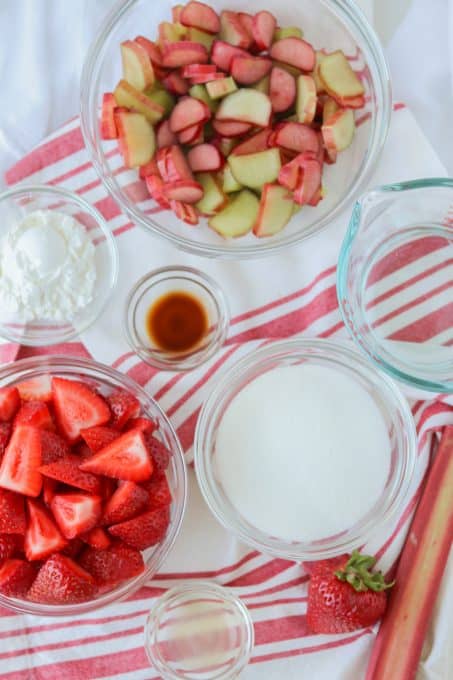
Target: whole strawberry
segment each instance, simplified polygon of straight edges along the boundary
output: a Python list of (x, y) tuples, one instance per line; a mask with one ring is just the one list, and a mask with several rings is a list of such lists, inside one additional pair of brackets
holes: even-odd
[(373, 625), (383, 616), (387, 605), (386, 590), (394, 584), (385, 582), (382, 572), (371, 572), (376, 560), (373, 556), (362, 555), (354, 550), (351, 556), (346, 555), (340, 565), (338, 560), (324, 560), (314, 565), (312, 569), (308, 592), (307, 624), (311, 632), (329, 634), (342, 633)]

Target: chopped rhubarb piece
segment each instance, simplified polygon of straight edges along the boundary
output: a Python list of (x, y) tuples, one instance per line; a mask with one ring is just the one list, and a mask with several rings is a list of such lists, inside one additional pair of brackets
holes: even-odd
[(180, 22), (185, 26), (197, 28), (212, 34), (217, 34), (220, 30), (220, 20), (216, 12), (209, 6), (195, 0), (191, 0), (182, 10), (180, 14)]
[(257, 218), (259, 209), (259, 202), (255, 194), (251, 191), (245, 189), (239, 192), (226, 206), (226, 207), (209, 220), (209, 226), (215, 231), (225, 238), (235, 238), (244, 235), (252, 230)]
[(327, 122), (338, 110), (340, 108), (334, 98), (327, 97), (323, 103), (322, 114), (322, 120), (323, 124), (327, 123)]
[(190, 64), (192, 65), (185, 66), (182, 71), (182, 76), (189, 79), (194, 76), (201, 75), (214, 75), (217, 70), (217, 66), (210, 64)]
[(296, 98), (296, 83), (294, 77), (284, 69), (275, 66), (271, 71), (269, 87), (269, 94), (272, 104), (272, 108), (275, 113), (280, 113), (292, 107)]
[(178, 42), (184, 40), (186, 36), (187, 29), (181, 24), (177, 22), (173, 23), (163, 21), (159, 24), (158, 29), (158, 41), (160, 45), (164, 45)]
[(349, 147), (353, 139), (355, 131), (355, 124), (353, 111), (349, 109), (340, 109), (332, 116), (328, 120), (321, 128), (325, 146), (329, 150), (338, 151), (342, 151)]
[(168, 152), (166, 158), (166, 165), (167, 175), (165, 179), (171, 182), (185, 180), (193, 181), (193, 174), (183, 153), (180, 147), (175, 145), (168, 149)]
[(163, 79), (163, 84), (168, 91), (173, 94), (181, 96), (187, 94), (189, 90), (189, 85), (186, 80), (182, 77), (178, 71), (173, 71), (167, 75)]
[(118, 127), (120, 147), (126, 167), (136, 167), (144, 165), (150, 161), (155, 152), (156, 146), (155, 134), (152, 126), (142, 113), (124, 112), (116, 112), (115, 119)]
[(216, 100), (224, 97), (230, 94), (238, 89), (235, 82), (233, 78), (229, 77), (223, 77), (216, 80), (212, 80), (206, 84), (206, 90), (209, 96), (212, 100)]
[(233, 148), (232, 155), (242, 155), (254, 153), (266, 150), (269, 146), (269, 142), (272, 132), (271, 128), (267, 128), (257, 133)]
[(345, 97), (352, 98), (360, 96), (364, 94), (364, 88), (356, 73), (353, 70), (348, 60), (342, 51), (339, 50), (324, 56), (319, 65), (319, 75), (324, 85), (327, 92), (332, 96), (336, 95), (345, 98)]
[(160, 176), (152, 175), (145, 178), (146, 185), (150, 195), (163, 210), (171, 208), (169, 202), (165, 197), (164, 190), (165, 183)]
[(191, 204), (196, 203), (203, 197), (203, 189), (196, 181), (181, 180), (179, 181), (171, 182), (164, 185), (164, 194), (169, 201), (173, 200), (180, 201)]
[(272, 111), (271, 103), (268, 96), (256, 90), (243, 88), (229, 95), (222, 100), (216, 115), (217, 120), (242, 122), (247, 123), (261, 127), (268, 127)]
[(140, 45), (148, 54), (153, 66), (163, 67), (163, 60), (161, 51), (158, 45), (151, 41), (145, 37), (141, 36), (137, 36), (134, 41)]
[(234, 46), (225, 41), (218, 40), (213, 43), (211, 56), (211, 60), (217, 67), (220, 71), (229, 72), (231, 68), (232, 61), (235, 56), (242, 56), (247, 57), (249, 56), (248, 52), (240, 48)]
[(227, 201), (227, 198), (213, 173), (206, 172), (196, 174), (196, 179), (202, 187), (204, 192), (202, 199), (195, 205), (202, 215), (210, 216), (217, 213), (224, 206)]
[(221, 81), (225, 79), (226, 77), (224, 73), (216, 72), (212, 74), (204, 74), (196, 75), (191, 77), (191, 82), (193, 85), (200, 84), (206, 84), (220, 80)]
[(412, 680), (416, 675), (426, 633), (451, 547), (453, 520), (453, 426), (445, 427), (440, 445), (427, 478), (422, 497), (415, 513), (398, 565), (394, 587), (390, 594), (387, 611), (377, 635), (366, 675), (366, 680), (380, 680), (386, 678), (394, 678), (400, 680)]
[(221, 40), (231, 44), (231, 45), (245, 49), (248, 49), (252, 43), (253, 39), (244, 26), (236, 13), (231, 11), (222, 11), (220, 18), (221, 27), (220, 34)]
[(252, 34), (255, 42), (260, 51), (269, 49), (272, 44), (277, 23), (276, 18), (269, 12), (264, 10), (259, 12), (253, 17), (252, 28)]
[(302, 171), (298, 179), (298, 182), (295, 188), (293, 196), (294, 202), (300, 205), (305, 205), (312, 199), (314, 195), (321, 188), (321, 167), (318, 161), (309, 154), (302, 154), (297, 157), (299, 166)]
[(155, 175), (159, 176), (159, 171), (157, 165), (156, 159), (154, 158), (147, 163), (139, 168), (139, 175), (141, 179), (145, 179), (151, 175)]
[(204, 124), (200, 123), (192, 126), (182, 131), (178, 134), (177, 141), (182, 145), (189, 145), (195, 143), (200, 137), (204, 132)]
[(114, 112), (117, 104), (113, 93), (105, 93), (103, 96), (101, 119), (101, 137), (106, 140), (111, 139), (117, 139), (118, 134), (114, 117)]
[(263, 188), (257, 220), (253, 228), (254, 234), (259, 237), (273, 236), (284, 228), (292, 217), (294, 204), (290, 192), (285, 188), (277, 184), (266, 184)]
[(128, 40), (121, 44), (121, 52), (123, 68), (123, 78), (139, 91), (143, 91), (153, 85), (155, 78), (153, 67), (148, 53), (144, 47), (135, 41)]
[(170, 202), (170, 206), (173, 211), (179, 219), (192, 226), (196, 226), (199, 222), (197, 210), (191, 205), (178, 201), (172, 200)]
[(250, 131), (252, 126), (250, 123), (246, 123), (238, 121), (222, 121), (215, 119), (212, 124), (216, 132), (223, 137), (230, 138), (234, 138), (242, 135)]
[(307, 151), (317, 153), (319, 148), (319, 141), (315, 130), (306, 125), (295, 122), (287, 122), (280, 125), (276, 130), (274, 145), (300, 153)]
[(208, 53), (205, 47), (199, 43), (188, 41), (180, 41), (176, 42), (163, 44), (163, 65), (167, 68), (179, 68), (190, 64), (207, 63), (208, 61)]
[(229, 164), (234, 176), (239, 183), (252, 189), (261, 189), (265, 184), (276, 182), (281, 168), (280, 154), (277, 148), (267, 149), (267, 150), (245, 155), (231, 155), (229, 158)]
[(303, 71), (312, 71), (315, 66), (315, 52), (312, 46), (307, 42), (299, 38), (293, 37), (285, 38), (274, 43), (270, 51), (270, 56), (275, 60), (287, 64)]
[(223, 167), (225, 160), (219, 150), (213, 144), (202, 144), (190, 150), (187, 155), (187, 160), (192, 171), (195, 172), (206, 172), (219, 170)]
[(169, 121), (172, 132), (176, 133), (209, 120), (211, 116), (211, 112), (204, 102), (191, 97), (183, 97), (176, 105), (173, 110)]
[(301, 75), (297, 80), (297, 104), (296, 106), (298, 122), (308, 124), (314, 120), (316, 112), (317, 100), (317, 95), (315, 82), (311, 76), (307, 75)]
[(243, 85), (251, 85), (260, 80), (268, 74), (272, 68), (272, 61), (268, 58), (249, 55), (250, 56), (235, 56), (232, 61), (231, 66), (231, 74), (235, 81)]
[(118, 123), (118, 115), (127, 113), (129, 109), (142, 114), (152, 124), (159, 122), (163, 117), (165, 112), (164, 107), (150, 99), (149, 97), (135, 88), (124, 79), (119, 82), (114, 91), (114, 97), (119, 107), (124, 107), (124, 110), (120, 108), (115, 110), (115, 122), (119, 134)]
[[(168, 120), (165, 120), (160, 123), (156, 134), (157, 148), (167, 147), (177, 143), (177, 138), (175, 134), (171, 131), (170, 125)], [(154, 173), (148, 173), (151, 174), (156, 174)]]

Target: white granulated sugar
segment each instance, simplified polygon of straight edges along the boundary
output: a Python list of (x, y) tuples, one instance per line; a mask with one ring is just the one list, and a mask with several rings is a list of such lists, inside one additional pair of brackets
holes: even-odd
[(260, 376), (239, 392), (226, 409), (218, 428), (216, 444), (216, 468), (217, 476), (232, 504), (251, 524), (272, 536), (287, 540), (310, 541), (332, 536), (349, 528), (367, 514), (378, 500), (384, 488), (390, 467), (391, 452), (389, 437), (384, 419), (372, 396), (354, 379), (338, 370), (326, 366), (301, 364), (272, 370)]
[(82, 225), (69, 215), (49, 210), (38, 210), (29, 214), (20, 222), (12, 226), (0, 243), (0, 304), (3, 316), (10, 315), (24, 321), (42, 320), (55, 321), (71, 321), (92, 301), (96, 277), (95, 246)]

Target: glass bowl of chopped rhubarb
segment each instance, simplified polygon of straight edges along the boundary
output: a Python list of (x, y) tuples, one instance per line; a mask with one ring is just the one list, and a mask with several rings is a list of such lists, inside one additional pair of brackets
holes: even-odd
[(173, 545), (180, 528), (186, 501), (186, 470), (179, 441), (168, 419), (157, 403), (129, 378), (104, 365), (85, 359), (51, 356), (21, 360), (0, 369), (0, 605), (22, 612), (44, 616), (66, 616), (91, 611), (123, 599), (142, 586), (160, 567)]
[(123, 210), (124, 217), (189, 252), (209, 257), (246, 258), (261, 256), (297, 244), (326, 227), (363, 188), (375, 168), (387, 134), (391, 109), (391, 94), (388, 70), (379, 41), (360, 9), (348, 0), (300, 0), (281, 4), (275, 0), (249, 2), (246, 13), (240, 0), (213, 0), (208, 4), (192, 0), (184, 5), (144, 0), (129, 0), (118, 5), (106, 19), (86, 59), (81, 88), (81, 123), (86, 144), (94, 165), (107, 190)]

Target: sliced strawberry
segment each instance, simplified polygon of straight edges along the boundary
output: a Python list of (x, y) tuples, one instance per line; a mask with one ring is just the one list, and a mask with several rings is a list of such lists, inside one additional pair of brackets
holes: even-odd
[(0, 468), (0, 487), (6, 488), (28, 496), (38, 496), (42, 486), (42, 478), (38, 469), (41, 464), (41, 449), (40, 432), (37, 428), (19, 424), (14, 430), (4, 455)]
[(149, 499), (148, 508), (153, 509), (170, 505), (172, 501), (171, 493), (165, 473), (155, 473), (150, 480), (142, 484), (143, 488), (149, 493)]
[(100, 527), (96, 527), (85, 533), (80, 536), (83, 542), (88, 543), (90, 546), (99, 550), (104, 550), (110, 546), (111, 540), (104, 529)]
[(36, 401), (28, 401), (22, 404), (14, 420), (14, 427), (21, 425), (28, 425), (45, 430), (54, 430), (54, 425), (53, 420), (47, 405), (43, 402), (34, 400)]
[(23, 536), (16, 534), (0, 534), (0, 566), (7, 560), (14, 556), (16, 553), (21, 551), (23, 547)]
[(99, 495), (101, 488), (101, 481), (94, 475), (81, 469), (84, 460), (72, 455), (65, 458), (45, 466), (41, 466), (40, 471), (42, 475), (58, 481), (84, 490), (90, 493)]
[(143, 434), (137, 430), (132, 430), (124, 434), (93, 456), (82, 463), (80, 469), (84, 471), (124, 480), (140, 482), (149, 479), (153, 470), (153, 465), (149, 455)]
[(42, 498), (46, 506), (49, 507), (55, 495), (56, 495), (58, 486), (59, 486), (59, 482), (53, 479), (49, 478), (43, 477)]
[(26, 522), (24, 500), (23, 496), (8, 490), (0, 489), (0, 534), (25, 534), (26, 526)]
[(81, 430), (98, 425), (102, 425), (109, 421), (111, 416), (110, 410), (104, 399), (81, 382), (59, 378), (53, 378), (52, 383), (54, 398), (54, 404), (57, 420), (62, 432), (70, 442), (76, 442), (79, 438)]
[(85, 544), (81, 537), (77, 537), (69, 541), (68, 540), (66, 547), (60, 552), (63, 554), (72, 559), (75, 559), (81, 552), (85, 546)]
[(97, 426), (80, 431), (81, 435), (92, 452), (95, 453), (116, 439), (119, 435), (118, 430), (105, 426)]
[(163, 472), (167, 469), (171, 457), (171, 453), (167, 447), (162, 442), (152, 435), (145, 435), (145, 442), (153, 463), (153, 467), (159, 472)]
[(40, 502), (27, 499), (27, 505), (29, 516), (29, 521), (25, 535), (24, 548), (27, 559), (31, 561), (44, 559), (51, 554), (60, 550), (66, 546), (66, 542), (53, 520), (50, 514)]
[(180, 23), (186, 26), (197, 28), (212, 34), (218, 33), (220, 29), (220, 20), (216, 12), (209, 6), (196, 0), (192, 0), (182, 8), (180, 15)]
[(66, 441), (58, 434), (43, 429), (40, 433), (41, 445), (42, 465), (48, 465), (69, 455), (70, 449)]
[(33, 400), (48, 402), (52, 401), (53, 397), (51, 377), (49, 374), (45, 374), (38, 377), (32, 378), (26, 381), (19, 383), (17, 386), (22, 401), (35, 401)]
[(158, 428), (157, 422), (143, 417), (139, 417), (130, 420), (127, 425), (126, 430), (137, 429), (144, 433), (151, 434)]
[(0, 421), (6, 422), (12, 420), (20, 406), (20, 396), (17, 387), (5, 387), (0, 389)]
[(168, 506), (154, 510), (145, 513), (125, 522), (109, 527), (109, 533), (113, 536), (119, 538), (129, 545), (139, 550), (143, 550), (160, 542), (165, 536), (170, 520), (170, 514)]
[(32, 601), (49, 604), (71, 604), (89, 600), (95, 595), (95, 585), (93, 577), (68, 557), (58, 554), (49, 558), (41, 568), (33, 584), (28, 593), (28, 599)]
[(0, 464), (2, 459), (11, 435), (12, 427), (11, 423), (0, 423)]
[(112, 418), (111, 424), (113, 428), (120, 430), (124, 428), (129, 419), (134, 418), (139, 416), (141, 408), (140, 403), (131, 393), (123, 389), (119, 388), (111, 393), (107, 398), (107, 401), (110, 407)]
[(0, 569), (0, 593), (9, 597), (24, 597), (33, 583), (37, 573), (36, 566), (24, 560), (16, 559), (8, 559)]
[(83, 494), (63, 494), (54, 496), (51, 505), (51, 509), (55, 519), (64, 537), (68, 539), (72, 539), (81, 534), (91, 530), (97, 523), (100, 517), (102, 510), (102, 499), (98, 496), (94, 496)]
[(79, 560), (81, 567), (91, 574), (99, 585), (112, 585), (134, 577), (138, 575), (144, 571), (144, 564), (142, 554), (137, 550), (119, 542), (106, 549), (102, 550), (98, 550), (91, 548), (86, 549)]
[[(106, 505), (104, 511), (102, 523), (106, 525), (116, 524), (132, 518), (145, 508), (149, 501), (149, 495), (147, 491), (133, 482), (126, 481), (120, 484)], [(150, 481), (145, 483), (150, 484)]]

